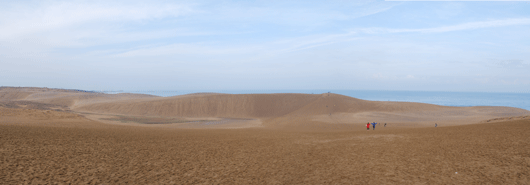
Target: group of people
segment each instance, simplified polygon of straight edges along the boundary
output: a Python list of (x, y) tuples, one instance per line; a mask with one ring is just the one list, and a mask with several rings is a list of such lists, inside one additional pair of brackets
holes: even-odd
[[(373, 122), (371, 123), (368, 122), (366, 126), (367, 126), (367, 130), (371, 129), (370, 128), (370, 123), (372, 125), (373, 130), (375, 130), (375, 126), (379, 123)], [(384, 127), (386, 127), (387, 123), (384, 123)]]
[[(368, 122), (366, 125), (367, 130), (370, 130), (370, 125), (372, 125), (373, 130), (375, 130), (375, 126), (379, 123), (374, 122), (370, 123)], [(387, 123), (384, 123), (384, 127), (386, 127)], [(439, 126), (437, 125), (439, 124), (435, 123), (435, 127)]]

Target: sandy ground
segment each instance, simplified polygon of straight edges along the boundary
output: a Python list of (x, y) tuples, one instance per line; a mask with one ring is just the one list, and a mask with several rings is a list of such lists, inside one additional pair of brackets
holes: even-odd
[[(505, 107), (447, 107), (415, 103), (373, 102), (335, 95), (296, 95), (291, 94), (251, 95), (199, 94), (165, 98), (130, 94), (122, 95), (110, 95), (37, 88), (0, 88), (0, 183), (5, 184), (530, 184), (530, 114), (527, 110)], [(365, 119), (389, 121), (387, 127), (381, 125), (367, 131)], [(434, 128), (433, 122), (439, 123), (440, 127)]]
[(51, 125), (28, 124), (22, 125), (1, 123), (0, 128), (0, 181), (6, 184), (53, 184), (57, 183), (88, 184), (271, 184), (526, 184), (530, 183), (530, 120), (431, 128), (405, 128), (377, 127), (373, 130), (333, 128), (311, 132), (269, 129), (190, 129), (154, 128), (114, 125), (85, 121), (83, 127), (59, 120)]
[(150, 116), (133, 116), (110, 114), (79, 112), (76, 113), (88, 119), (103, 123), (115, 125), (146, 127), (178, 128), (185, 129), (231, 129), (254, 128), (264, 127), (260, 119), (242, 119), (226, 118), (204, 117), (172, 117)]

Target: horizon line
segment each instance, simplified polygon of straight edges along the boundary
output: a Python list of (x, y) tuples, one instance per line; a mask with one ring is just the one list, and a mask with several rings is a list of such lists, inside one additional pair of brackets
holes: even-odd
[[(503, 93), (526, 94), (530, 94), (530, 91), (454, 91), (432, 90), (392, 90), (370, 89), (201, 89), (193, 89), (171, 90), (110, 90), (90, 90), (71, 88), (42, 87), (32, 86), (0, 86), (1, 89), (6, 87), (11, 88), (43, 88), (54, 89), (67, 90), (80, 91), (100, 93), (131, 93), (148, 92), (152, 93), (163, 92), (174, 93), (179, 92), (183, 92), (187, 93), (191, 91), (194, 93), (220, 93), (225, 91), (326, 91), (322, 93), (335, 93), (331, 91), (384, 91), (407, 92), (433, 92), (456, 93)], [(284, 93), (290, 93), (288, 92), (281, 92)], [(291, 93), (297, 93), (293, 92)]]

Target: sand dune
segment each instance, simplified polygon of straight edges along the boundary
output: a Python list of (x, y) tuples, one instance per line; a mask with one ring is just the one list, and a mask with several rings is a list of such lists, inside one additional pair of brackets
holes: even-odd
[(522, 109), (507, 107), (451, 107), (420, 103), (376, 101), (368, 101), (336, 94), (228, 94), (202, 93), (170, 97), (161, 97), (138, 94), (108, 94), (70, 90), (39, 88), (4, 88), (0, 89), (1, 104), (24, 108), (23, 106), (51, 108), (78, 112), (114, 115), (171, 117), (186, 119), (213, 118), (242, 118), (261, 121), (265, 126), (303, 126), (308, 123), (363, 124), (367, 122), (377, 122), (418, 126), (430, 126), (435, 123), (441, 123), (445, 125), (455, 125), (477, 123), (490, 119), (530, 115), (530, 111)]
[(22, 87), (18, 88), (14, 87), (2, 87), (0, 90), (0, 101), (26, 101), (35, 102), (59, 106), (71, 108), (78, 106), (95, 103), (110, 102), (118, 101), (123, 100), (131, 100), (155, 98), (158, 96), (139, 94), (124, 93), (116, 94), (108, 94), (102, 93), (73, 90), (55, 89), (44, 88)]
[(28, 90), (22, 88), (4, 87), (0, 87), (0, 101), (11, 101), (23, 99), (30, 95), (34, 93), (35, 92), (30, 91), (26, 91)]
[[(530, 180), (530, 111), (508, 107), (449, 107), (417, 103), (367, 101), (335, 94), (252, 94), (240, 95), (204, 93), (170, 97), (161, 97), (133, 94), (107, 94), (43, 88), (0, 88), (0, 183), (5, 184), (371, 184), (528, 184)], [(364, 125), (368, 121), (388, 122), (389, 126), (367, 131)], [(433, 122), (441, 123), (441, 127), (433, 128)]]
[(244, 94), (240, 95), (218, 94), (204, 94), (152, 99), (129, 100), (101, 103), (96, 103), (77, 107), (73, 110), (103, 113), (109, 113), (125, 115), (158, 116), (195, 117), (252, 118), (265, 120), (264, 125), (299, 125), (312, 121), (316, 122), (350, 124), (370, 122), (407, 123), (414, 123), (418, 125), (431, 125), (437, 122), (451, 125), (477, 123), (484, 120), (500, 117), (510, 117), (526, 115), (530, 114), (528, 110), (506, 107), (450, 107), (419, 103), (367, 101), (335, 94), (322, 94), (318, 95), (300, 94)]
[(61, 127), (80, 128), (93, 127), (93, 124), (86, 124), (92, 122), (94, 122), (80, 115), (70, 112), (66, 112), (50, 110), (28, 109), (24, 109), (8, 108), (0, 107), (0, 125), (7, 125), (31, 127)]
[(104, 103), (92, 104), (76, 108), (76, 110), (134, 115), (148, 115), (192, 117), (219, 117), (260, 118), (275, 117), (282, 116), (297, 110), (309, 103), (318, 99), (318, 96), (301, 94), (247, 94), (242, 95), (220, 94), (204, 94), (202, 95), (194, 95), (180, 96), (150, 100), (145, 99), (132, 101), (127, 100), (123, 101)]
[[(455, 127), (429, 128), (379, 128), (374, 131), (357, 130), (351, 127), (345, 127), (319, 132), (297, 132), (290, 130), (246, 129), (229, 130), (209, 129), (205, 130), (173, 129), (166, 127), (142, 127), (104, 124), (76, 117), (67, 122), (61, 115), (54, 112), (35, 112), (18, 109), (11, 113), (18, 115), (33, 115), (23, 119), (36, 119), (28, 122), (19, 119), (8, 123), (0, 118), (0, 181), (4, 184), (209, 184), (529, 184), (530, 123), (528, 119), (508, 122), (479, 124)], [(45, 113), (54, 115), (47, 119)]]

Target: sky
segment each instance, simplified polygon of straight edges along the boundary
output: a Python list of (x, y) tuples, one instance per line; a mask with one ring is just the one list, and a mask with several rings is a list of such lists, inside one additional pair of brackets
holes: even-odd
[(201, 0), (187, 1), (97, 1), (52, 1), (48, 0), (28, 1), (2, 0), (0, 4), (0, 86), (25, 86), (108, 91), (117, 90), (262, 90), (281, 89), (292, 90), (309, 89), (439, 91), (472, 92), (507, 92), (530, 93), (530, 1), (350, 1), (346, 0), (306, 1), (235, 1), (227, 0), (205, 1)]

